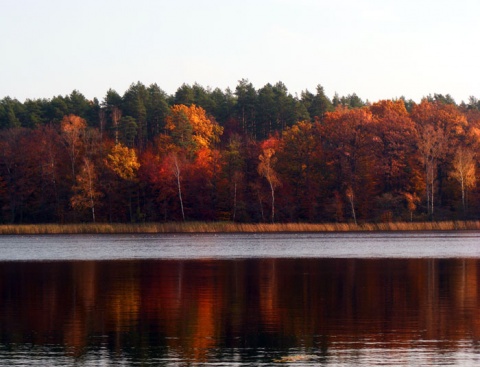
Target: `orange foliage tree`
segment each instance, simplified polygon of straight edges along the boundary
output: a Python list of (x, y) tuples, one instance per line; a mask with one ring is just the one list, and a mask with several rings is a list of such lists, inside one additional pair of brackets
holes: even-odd
[[(172, 106), (166, 120), (166, 130), (167, 134), (159, 136), (156, 140), (155, 149), (160, 163), (157, 173), (164, 176), (170, 174), (172, 179), (175, 183), (182, 220), (186, 219), (185, 206), (185, 188), (190, 188), (191, 192), (188, 196), (192, 205), (202, 211), (200, 207), (211, 207), (215, 209), (213, 188), (216, 182), (216, 178), (220, 170), (218, 166), (220, 161), (218, 152), (214, 151), (214, 145), (218, 143), (223, 130), (213, 118), (208, 116), (204, 109), (193, 104), (189, 106), (180, 104)], [(158, 185), (161, 181), (165, 184), (169, 181), (167, 177), (162, 178), (158, 177), (150, 181)], [(198, 187), (199, 182), (203, 183), (202, 188)], [(193, 202), (193, 198), (198, 198), (197, 202)], [(210, 196), (209, 200), (205, 200), (206, 196)], [(205, 190), (206, 184), (210, 190)]]
[(416, 124), (416, 128), (418, 132), (418, 140), (417, 144), (424, 169), (424, 175), (426, 187), (426, 195), (428, 212), (432, 219), (433, 219), (437, 190), (442, 184), (448, 170), (446, 168), (452, 160), (452, 156), (455, 149), (464, 138), (466, 134), (468, 123), (466, 118), (454, 105), (441, 103), (437, 101), (431, 102), (425, 99), (419, 104), (414, 106), (411, 113), (411, 117)]
[(76, 174), (76, 163), (80, 154), (82, 146), (82, 136), (86, 129), (86, 121), (82, 118), (75, 115), (71, 114), (64, 117), (61, 122), (61, 129), (62, 135), (66, 149), (70, 158), (71, 167), (72, 175), (72, 179), (75, 179)]
[(379, 171), (382, 175), (382, 191), (386, 192), (393, 191), (398, 193), (410, 190), (410, 186), (413, 184), (412, 173), (416, 168), (412, 163), (412, 158), (415, 154), (416, 149), (417, 133), (415, 126), (408, 113), (402, 100), (394, 101), (384, 100), (373, 104), (370, 107), (375, 122), (374, 129), (375, 136), (379, 138), (378, 165)]
[(363, 218), (367, 218), (373, 209), (374, 199), (378, 192), (378, 166), (377, 153), (381, 146), (381, 141), (375, 134), (375, 120), (369, 108), (349, 109), (341, 107), (335, 111), (326, 113), (321, 127), (322, 141), (326, 162), (330, 177), (330, 190), (344, 192), (348, 187), (355, 193), (356, 201), (359, 206), (359, 213)]

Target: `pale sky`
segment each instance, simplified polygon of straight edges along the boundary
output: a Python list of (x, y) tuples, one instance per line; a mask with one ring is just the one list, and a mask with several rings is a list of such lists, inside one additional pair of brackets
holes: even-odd
[(248, 79), (257, 89), (268, 83), (283, 82), (292, 95), (306, 89), (314, 92), (317, 84), (321, 84), (330, 98), (337, 92), (340, 96), (354, 93), (372, 102), (404, 96), (418, 101), (424, 96), (435, 93), (450, 94), (458, 103), (472, 95), (480, 98), (479, 47), (480, 25), (480, 1), (474, 0), (247, 0), (236, 1), (221, 0), (87, 0), (81, 1), (59, 0), (0, 0), (0, 99), (9, 96), (20, 100), (50, 97), (69, 94), (75, 89), (90, 99), (96, 97), (101, 101), (110, 87), (122, 95), (132, 83), (139, 81), (146, 85), (156, 83), (169, 94), (173, 94), (183, 83), (234, 89), (240, 79)]

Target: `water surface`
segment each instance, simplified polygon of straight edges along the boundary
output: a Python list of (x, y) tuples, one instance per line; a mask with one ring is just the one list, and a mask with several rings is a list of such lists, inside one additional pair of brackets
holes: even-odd
[(217, 365), (241, 366), (274, 365), (372, 366), (479, 365), (480, 358), (479, 236), (475, 233), (459, 233), (381, 234), (339, 234), (184, 235), (92, 236), (0, 236), (0, 365), (17, 366), (194, 366)]
[(376, 232), (362, 233), (277, 233), (255, 234), (180, 234), (126, 235), (78, 235), (2, 236), (0, 240), (0, 260), (105, 260), (128, 259), (198, 259), (273, 258), (445, 258), (460, 257), (465, 258), (480, 257), (480, 232), (465, 231), (463, 232), (396, 232), (380, 233)]

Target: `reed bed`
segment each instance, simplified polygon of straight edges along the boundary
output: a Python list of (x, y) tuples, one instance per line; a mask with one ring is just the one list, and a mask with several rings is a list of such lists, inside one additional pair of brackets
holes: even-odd
[(399, 222), (377, 223), (364, 223), (360, 224), (348, 223), (280, 223), (273, 224), (259, 223), (209, 222), (180, 222), (158, 223), (128, 224), (89, 223), (79, 224), (36, 224), (14, 225), (0, 225), (0, 234), (34, 235), (45, 234), (113, 234), (146, 233), (252, 233), (285, 232), (343, 232), (392, 231), (443, 231), (466, 230), (480, 230), (480, 221), (443, 221), (441, 222)]

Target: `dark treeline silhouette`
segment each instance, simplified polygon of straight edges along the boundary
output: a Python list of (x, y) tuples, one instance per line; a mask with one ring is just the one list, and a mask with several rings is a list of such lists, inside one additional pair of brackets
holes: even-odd
[(183, 84), (173, 95), (169, 95), (156, 85), (132, 84), (123, 96), (110, 88), (102, 101), (88, 100), (77, 90), (65, 97), (20, 101), (6, 97), (0, 101), (0, 220), (5, 223), (79, 222), (83, 221), (124, 222), (192, 220), (229, 220), (245, 222), (343, 222), (478, 219), (480, 195), (476, 187), (477, 153), (480, 146), (480, 102), (474, 97), (457, 105), (450, 95), (433, 94), (418, 103), (402, 98), (371, 103), (364, 101), (355, 94), (329, 99), (320, 84), (314, 93), (306, 90), (299, 96), (292, 96), (283, 83), (267, 84), (258, 90), (247, 80), (240, 80), (235, 91), (205, 88), (197, 84)]

